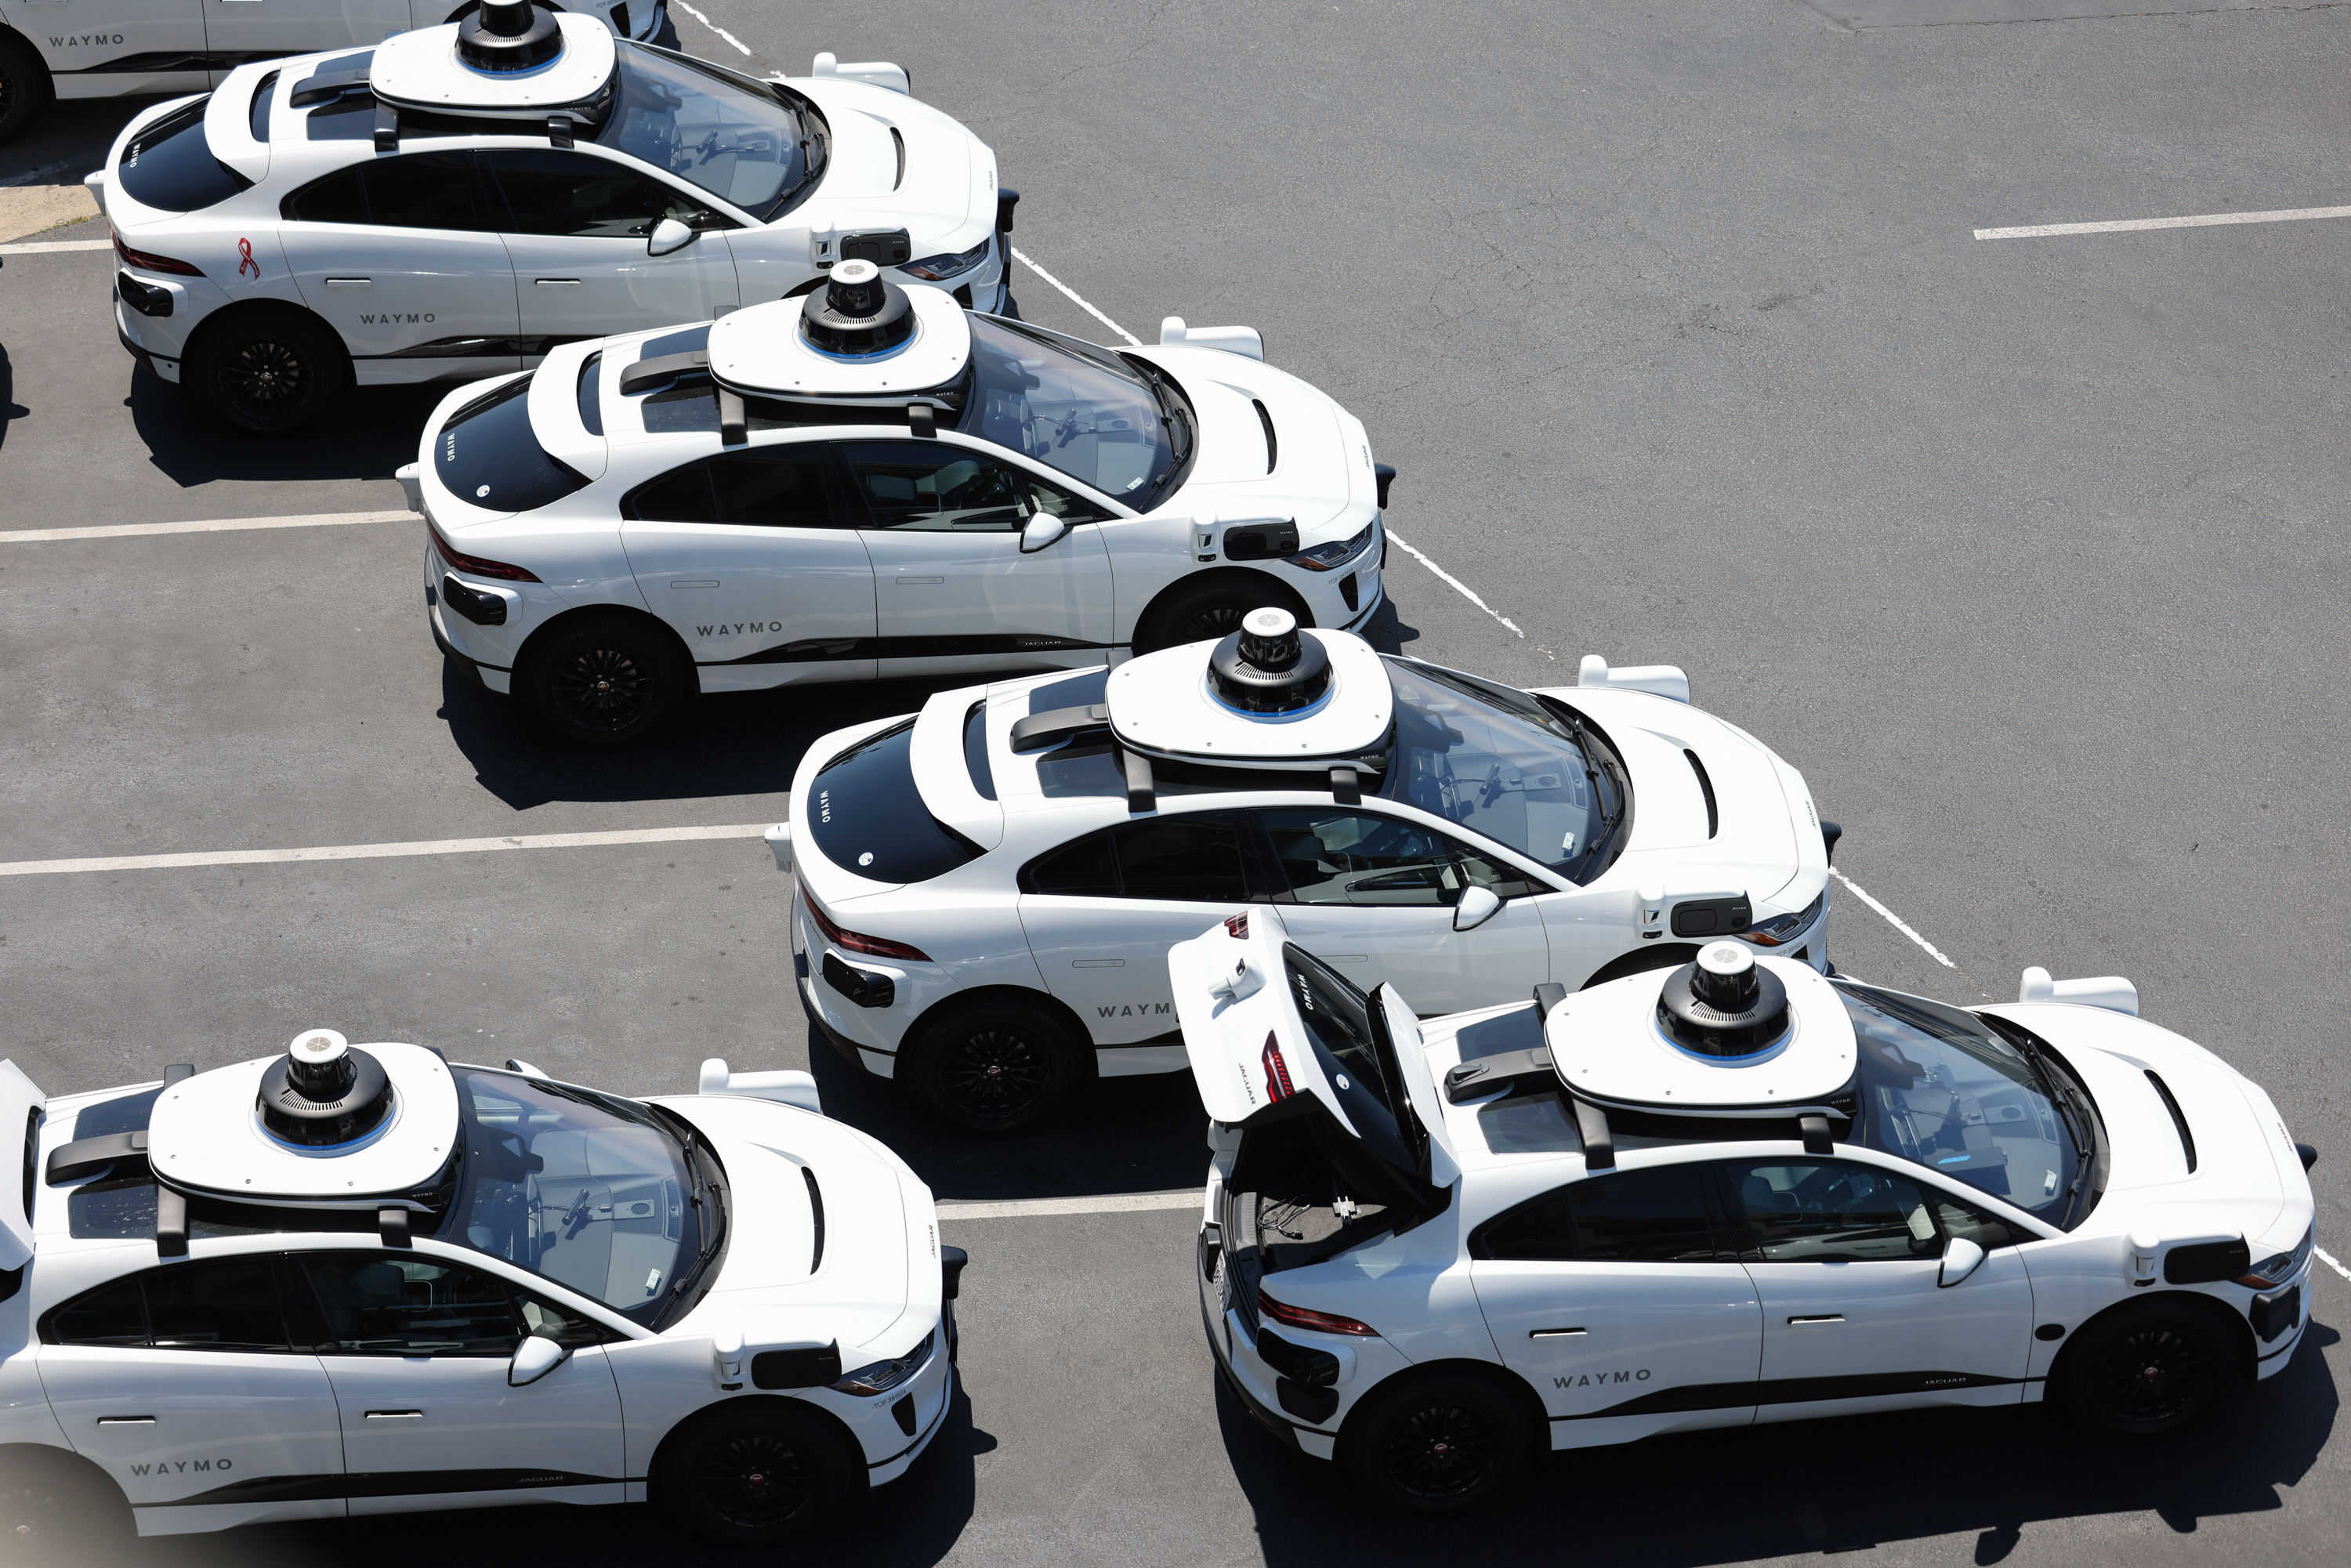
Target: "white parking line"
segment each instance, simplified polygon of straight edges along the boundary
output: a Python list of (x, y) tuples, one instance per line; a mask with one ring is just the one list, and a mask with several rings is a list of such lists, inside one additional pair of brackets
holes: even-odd
[(1130, 1212), (1198, 1209), (1204, 1201), (1202, 1192), (1197, 1188), (1183, 1191), (990, 1202), (942, 1202), (936, 1207), (942, 1222), (949, 1221)]
[(1829, 873), (1945, 967), (1956, 968), (1956, 965), (1914, 928), (1901, 919), (1876, 898), (1832, 867)]
[(1521, 639), (1525, 633), (1511, 621), (1492, 609), (1479, 595), (1390, 529), (1387, 535), (1389, 540), (1405, 550), (1442, 580), (1454, 589), (1482, 611)]
[(768, 823), (682, 827), (247, 851), (209, 852), (0, 862), (0, 876), (118, 872), (489, 852), (517, 850), (576, 848), (762, 837)]
[(111, 240), (43, 242), (29, 242), (0, 244), (0, 256), (25, 255), (59, 252), (111, 250)]
[(2217, 214), (2143, 219), (2032, 225), (1974, 230), (1974, 236), (1980, 240), (2053, 236), (2142, 231), (2172, 228), (2312, 220), (2351, 216), (2351, 206)]
[(43, 529), (0, 529), (0, 543), (53, 542), (74, 539), (394, 522), (417, 517), (413, 511), (383, 511), (213, 519), (160, 523), (110, 525)]
[(1123, 338), (1132, 346), (1142, 347), (1141, 340), (1117, 323), (1065, 283), (1038, 264), (1017, 247), (1012, 247), (1011, 253), (1015, 259)]
[(746, 56), (751, 56), (752, 50), (731, 34), (710, 20), (708, 16), (684, 0), (673, 0), (674, 5)]
[(2346, 1280), (2351, 1280), (2351, 1270), (2323, 1249), (2314, 1248), (2315, 1255)]

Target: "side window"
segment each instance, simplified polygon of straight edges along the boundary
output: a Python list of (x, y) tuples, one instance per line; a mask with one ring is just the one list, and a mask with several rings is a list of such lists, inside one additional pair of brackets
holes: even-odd
[(364, 183), (366, 165), (353, 165), (295, 193), (282, 203), (283, 216), (301, 222), (364, 225), (369, 221)]
[(288, 1339), (272, 1260), (261, 1255), (163, 1267), (105, 1287), (67, 1304), (50, 1316), (44, 1337), (52, 1343), (74, 1345), (255, 1353), (286, 1352)]
[(1940, 1251), (1935, 1218), (1916, 1184), (1868, 1167), (1832, 1162), (1790, 1164), (1738, 1163), (1724, 1167), (1748, 1221), (1761, 1261), (1878, 1260), (1933, 1257)]
[(847, 443), (839, 447), (872, 528), (929, 531), (1011, 533), (1022, 529), (1033, 509), (1022, 474), (966, 448), (942, 443)]
[(501, 1281), (474, 1270), (415, 1258), (393, 1259), (380, 1253), (305, 1254), (300, 1260), (325, 1314), (333, 1354), (508, 1357), (528, 1332), (511, 1295)]
[(607, 161), (583, 154), (552, 150), (489, 151), (482, 155), (505, 197), (517, 234), (644, 239), (664, 218), (675, 218), (699, 230), (716, 225), (716, 215), (682, 192)]
[(716, 522), (717, 517), (706, 462), (697, 461), (681, 466), (637, 488), (624, 499), (623, 515), (637, 520), (687, 522)]
[(1989, 1251), (2028, 1239), (2015, 1233), (2005, 1222), (1958, 1200), (1938, 1196), (1932, 1205), (1945, 1238), (1962, 1238), (1974, 1241)]
[(1217, 814), (1172, 816), (1130, 824), (1088, 835), (1031, 862), (1023, 875), (1024, 891), (1040, 894), (1226, 904), (1246, 903), (1251, 897), (1238, 830), (1232, 819)]
[(1255, 814), (1270, 837), (1279, 877), (1278, 890), (1298, 903), (1318, 904), (1440, 906), (1458, 902), (1462, 881), (1445, 837), (1406, 821), (1356, 811), (1311, 809), (1267, 810)]
[(1110, 832), (1102, 831), (1088, 835), (1037, 859), (1027, 868), (1025, 891), (1043, 894), (1107, 898), (1118, 896), (1117, 863)]
[(1467, 885), (1484, 886), (1502, 899), (1532, 895), (1552, 890), (1514, 870), (1456, 841), (1451, 846), (1459, 871)]
[(528, 1295), (522, 1295), (518, 1308), (528, 1334), (546, 1338), (571, 1349), (603, 1343), (621, 1337), (578, 1312), (569, 1312)]
[(829, 503), (821, 457), (814, 447), (720, 455), (707, 462), (717, 521), (779, 528), (820, 528), (832, 527), (835, 521)]
[(1719, 1256), (1705, 1199), (1703, 1167), (1688, 1164), (1587, 1179), (1552, 1191), (1491, 1221), (1479, 1233), (1479, 1256), (1499, 1260), (1647, 1263), (1712, 1261)]
[(458, 154), (422, 154), (392, 158), (363, 166), (370, 223), (375, 225), (473, 231), (482, 226), (476, 219), (465, 160)]
[(1073, 524), (1108, 520), (1113, 516), (1108, 510), (1024, 472), (1007, 467), (1016, 485), (1026, 492), (1031, 512), (1061, 517)]

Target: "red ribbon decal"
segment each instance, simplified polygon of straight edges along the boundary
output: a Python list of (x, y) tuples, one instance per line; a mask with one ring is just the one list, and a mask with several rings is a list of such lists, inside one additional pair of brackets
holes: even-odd
[(238, 245), (241, 259), (237, 273), (241, 276), (249, 268), (257, 280), (261, 276), (261, 269), (253, 256), (250, 241), (246, 238), (240, 238)]

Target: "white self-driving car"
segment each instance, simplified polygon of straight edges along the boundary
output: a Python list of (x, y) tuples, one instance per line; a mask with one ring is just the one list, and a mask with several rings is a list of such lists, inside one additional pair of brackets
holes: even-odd
[(868, 258), (905, 282), (1004, 309), (1004, 243), (1016, 193), (998, 189), (995, 155), (963, 126), (907, 95), (896, 66), (836, 67), (807, 78), (768, 81), (616, 37), (590, 17), (497, 3), (463, 23), (401, 34), (370, 50), (242, 66), (207, 98), (172, 102), (134, 119), (92, 180), (120, 251), (115, 318), (125, 348), (245, 430), (278, 434), (317, 420), (349, 386), (462, 380), (523, 367), (559, 343), (720, 315), (740, 305), (804, 292), (840, 259)]
[[(199, 5), (187, 0), (0, 0), (0, 142), (29, 124), (52, 99), (186, 93), (215, 87), (237, 66), (309, 52), (372, 45), (412, 28), (457, 21), (476, 8), (476, 0), (222, 0)], [(675, 50), (679, 42), (664, 0), (584, 0), (575, 7), (588, 16), (604, 21), (619, 35)]]
[(1367, 988), (1392, 979), (1420, 1007), (1442, 1013), (1508, 1000), (1552, 980), (1578, 988), (1683, 960), (1715, 936), (1826, 967), (1829, 839), (1801, 774), (1749, 736), (1690, 706), (1678, 670), (1615, 671), (1587, 658), (1580, 686), (1525, 692), (1411, 659), (1381, 656), (1356, 635), (1296, 629), (1280, 611), (1259, 611), (1238, 633), (1133, 659), (1110, 671), (971, 687), (935, 695), (920, 714), (844, 729), (811, 746), (792, 785), (792, 820), (768, 837), (799, 877), (791, 925), (801, 996), (828, 1041), (967, 1129), (1008, 1131), (1043, 1116), (1092, 1077), (1183, 1071), (1186, 1064), (1164, 956), (1208, 920), (1236, 914), (1301, 944)]
[(1476, 1503), (1539, 1450), (1622, 1443), (1664, 1432), (1939, 1405), (2004, 1406), (2052, 1398), (2098, 1436), (2156, 1437), (2200, 1416), (2228, 1382), (2283, 1371), (2308, 1322), (2314, 1150), (2294, 1144), (2267, 1093), (2203, 1048), (2136, 1017), (2137, 993), (2122, 979), (2059, 982), (2029, 969), (2019, 1004), (1961, 1010), (1719, 942), (1681, 968), (1424, 1021), (1391, 985), (1367, 994), (1259, 918), (1220, 925), (1171, 951), (1169, 967), (1214, 1150), (1196, 1255), (1204, 1328), (1223, 1375), (1266, 1427), (1400, 1510), (1429, 1512)]
[(1361, 625), (1381, 604), (1386, 471), (1374, 465), (1363, 424), (1322, 392), (1265, 363), (1254, 331), (1166, 325), (1159, 346), (1118, 351), (960, 307), (939, 289), (902, 289), (854, 259), (804, 298), (745, 308), (720, 320), (557, 349), (536, 372), (454, 392), (425, 424), (419, 464), (400, 473), (429, 525), (423, 589), (434, 638), (496, 692), (510, 692), (558, 736), (582, 745), (620, 745), (645, 736), (692, 694), (873, 678), (1101, 666), (1114, 653), (1221, 634), (1259, 604), (1280, 604), (1316, 625)]
[(256, 1521), (534, 1503), (656, 1500), (709, 1534), (755, 1543), (797, 1534), (904, 1472), (936, 1433), (952, 1396), (955, 1295), (964, 1254), (940, 1245), (931, 1193), (886, 1147), (822, 1115), (806, 1073), (736, 1074), (705, 1061), (697, 1093), (634, 1101), (551, 1080), (526, 1063), (482, 1069), (407, 1043), (353, 1045), (321, 1029), (298, 1035), (287, 1052), (202, 1072), (172, 1066), (159, 1083), (47, 1099), (11, 1063), (0, 1063), (0, 1116), (23, 1134), (23, 1179), (0, 1197), (0, 1535), (34, 1560), (61, 1559), (54, 1536), (198, 1532)]

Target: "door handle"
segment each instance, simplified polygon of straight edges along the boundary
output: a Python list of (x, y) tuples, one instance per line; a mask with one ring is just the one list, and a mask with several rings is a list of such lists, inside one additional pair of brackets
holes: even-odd
[(673, 580), (668, 586), (674, 589), (689, 589), (717, 588), (721, 586), (719, 580)]
[(392, 1420), (422, 1419), (424, 1414), (421, 1409), (406, 1409), (402, 1410), (371, 1410), (365, 1412), (365, 1418), (369, 1420), (383, 1419)]
[(1558, 1337), (1585, 1337), (1588, 1332), (1583, 1327), (1567, 1327), (1569, 1328), (1541, 1329), (1531, 1331), (1529, 1336), (1531, 1340)]
[(325, 282), (329, 287), (363, 287), (371, 286), (372, 279), (363, 277), (326, 277)]
[(581, 280), (578, 278), (561, 278), (541, 277), (535, 280), (538, 287), (548, 288), (576, 287), (580, 286)]
[(156, 1424), (156, 1419), (152, 1416), (114, 1416), (99, 1417), (96, 1424), (99, 1427), (135, 1426), (152, 1426)]
[(931, 585), (943, 584), (946, 580), (942, 576), (902, 576), (895, 579), (896, 583), (902, 585)]
[(1845, 1321), (1842, 1313), (1790, 1316), (1787, 1320), (1789, 1326), (1800, 1326), (1818, 1324), (1841, 1323)]

